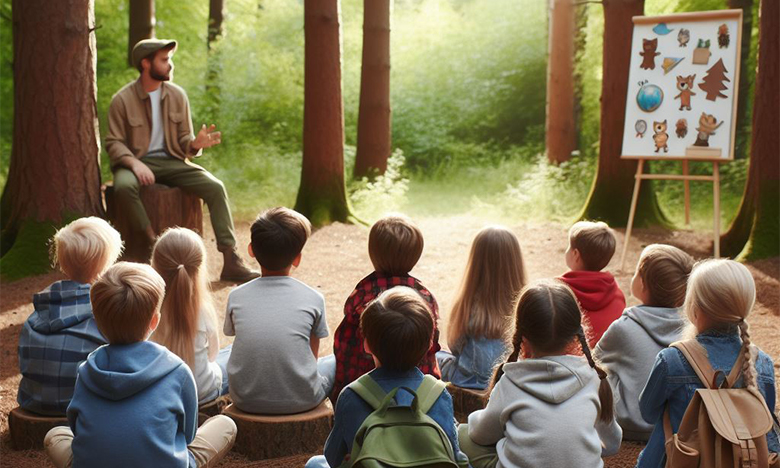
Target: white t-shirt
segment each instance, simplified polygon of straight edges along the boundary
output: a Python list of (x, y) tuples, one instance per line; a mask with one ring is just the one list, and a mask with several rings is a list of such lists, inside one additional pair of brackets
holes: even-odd
[(149, 147), (147, 153), (151, 153), (156, 151), (160, 151), (164, 149), (164, 138), (161, 105), (161, 90), (159, 87), (158, 89), (149, 93), (151, 104), (152, 127)]
[(205, 319), (206, 313), (201, 311), (198, 327), (198, 331), (195, 337), (194, 348), (194, 360), (192, 372), (196, 382), (198, 393), (198, 399), (199, 403), (210, 401), (217, 397), (222, 384), (222, 370), (215, 361), (219, 350), (219, 337), (216, 329), (211, 322)]

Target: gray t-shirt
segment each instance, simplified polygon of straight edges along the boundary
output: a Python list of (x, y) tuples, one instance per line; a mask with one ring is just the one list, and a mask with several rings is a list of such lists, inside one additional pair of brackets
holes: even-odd
[(317, 360), (311, 351), (310, 336), (324, 338), (329, 334), (325, 316), (325, 303), (322, 294), (290, 276), (259, 277), (236, 288), (229, 294), (224, 329), (226, 335), (236, 337), (227, 367), (231, 399), (238, 408), (248, 413), (269, 414), (290, 414), (304, 412), (317, 406), (326, 397), (322, 379), (317, 370)]

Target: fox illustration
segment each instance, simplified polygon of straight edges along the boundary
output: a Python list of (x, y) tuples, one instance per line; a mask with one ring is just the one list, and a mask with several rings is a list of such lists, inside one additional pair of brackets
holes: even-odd
[(675, 98), (681, 101), (679, 110), (691, 110), (691, 96), (695, 95), (697, 94), (692, 91), (696, 74), (684, 77), (682, 76), (677, 76), (677, 88), (680, 92)]

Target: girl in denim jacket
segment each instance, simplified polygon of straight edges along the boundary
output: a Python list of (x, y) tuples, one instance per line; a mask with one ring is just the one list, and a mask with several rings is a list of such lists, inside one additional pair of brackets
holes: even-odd
[[(684, 334), (695, 339), (706, 349), (710, 362), (715, 370), (723, 370), (727, 375), (737, 359), (743, 343), (750, 345), (747, 318), (754, 304), (756, 294), (754, 281), (746, 266), (731, 260), (713, 259), (698, 264), (691, 275), (683, 308), (690, 322)], [(641, 413), (644, 419), (655, 426), (647, 446), (640, 455), (637, 464), (637, 468), (664, 467), (666, 458), (664, 445), (663, 414), (668, 403), (673, 432), (677, 432), (684, 413), (696, 390), (704, 387), (694, 371), (681, 352), (674, 348), (666, 348), (659, 353), (639, 401)], [(754, 346), (758, 353), (746, 351), (743, 373), (736, 386), (757, 387), (771, 412), (775, 415), (775, 400), (776, 394), (772, 359), (768, 355)], [(767, 434), (768, 450), (776, 453), (780, 451), (776, 427)]]

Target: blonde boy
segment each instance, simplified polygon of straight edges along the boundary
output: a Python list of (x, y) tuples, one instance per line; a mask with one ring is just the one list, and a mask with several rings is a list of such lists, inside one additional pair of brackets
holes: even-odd
[(105, 272), (93, 287), (91, 300), (98, 328), (110, 343), (90, 354), (87, 360), (79, 366), (73, 398), (67, 412), (69, 427), (55, 427), (46, 436), (43, 447), (56, 467), (85, 466), (110, 466), (114, 468), (146, 466), (179, 468), (211, 466), (227, 453), (235, 440), (236, 427), (232, 420), (221, 414), (210, 419), (197, 428), (197, 391), (192, 373), (183, 361), (164, 347), (146, 340), (159, 324), (161, 303), (164, 296), (164, 281), (149, 265), (120, 262)]

